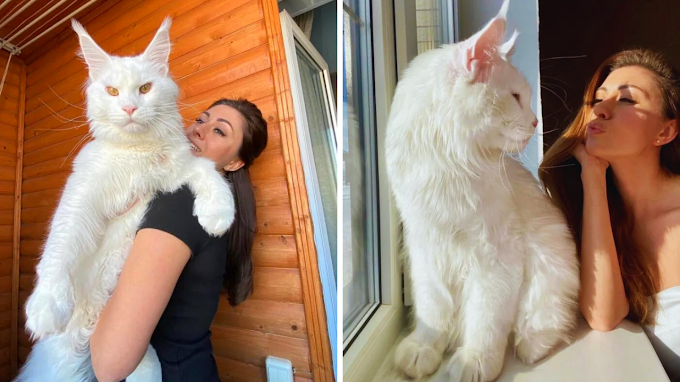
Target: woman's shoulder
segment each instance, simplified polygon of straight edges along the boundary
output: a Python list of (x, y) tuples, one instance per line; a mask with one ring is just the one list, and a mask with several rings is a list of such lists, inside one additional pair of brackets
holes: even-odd
[(157, 229), (169, 233), (178, 238), (187, 244), (193, 253), (196, 253), (205, 243), (209, 239), (209, 235), (204, 231), (197, 218), (193, 213), (194, 196), (189, 187), (185, 185), (172, 192), (159, 192), (150, 203), (142, 223), (139, 229), (150, 228)]

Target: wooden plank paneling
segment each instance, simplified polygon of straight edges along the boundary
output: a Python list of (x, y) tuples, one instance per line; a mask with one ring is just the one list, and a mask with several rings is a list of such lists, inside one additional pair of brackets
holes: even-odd
[[(14, 179), (20, 179), (23, 136), (21, 134), (23, 126), (25, 91), (25, 64), (20, 57), (12, 57), (0, 100), (0, 350), (0, 381), (8, 381), (16, 369), (17, 341), (17, 327), (16, 316), (18, 295), (17, 295), (19, 259), (19, 224), (15, 224), (19, 219), (21, 191), (17, 191), (17, 183)], [(7, 61), (6, 52), (2, 51), (0, 55), (0, 73), (4, 73)]]
[[(257, 230), (253, 251), (254, 273), (254, 293), (248, 300), (236, 307), (231, 307), (223, 296), (212, 328), (214, 351), (222, 379), (232, 381), (265, 381), (264, 358), (268, 355), (278, 355), (295, 363), (295, 381), (328, 381), (333, 372), (325, 362), (323, 318), (312, 317), (313, 312), (323, 311), (323, 306), (308, 306), (317, 303), (310, 260), (309, 226), (300, 223), (304, 189), (297, 186), (299, 160), (290, 161), (292, 140), (288, 136), (294, 124), (293, 116), (281, 107), (288, 101), (281, 91), (283, 65), (275, 0), (152, 0), (141, 2), (130, 0), (109, 0), (101, 6), (98, 14), (81, 18), (85, 27), (104, 50), (119, 55), (138, 54), (142, 52), (167, 14), (174, 19), (170, 32), (173, 48), (170, 58), (170, 71), (180, 88), (181, 113), (185, 120), (192, 120), (215, 100), (221, 98), (248, 98), (260, 108), (268, 124), (268, 146), (250, 169), (256, 198)], [(16, 134), (5, 138), (0, 125), (0, 241), (5, 224), (19, 231), (19, 260), (16, 267), (18, 290), (16, 301), (20, 313), (33, 285), (35, 270), (49, 223), (78, 150), (75, 145), (85, 143), (88, 126), (82, 123), (84, 114), (84, 97), (82, 86), (87, 77), (86, 67), (74, 54), (78, 45), (74, 33), (66, 31), (31, 58), (26, 77), (25, 120), (21, 190), (20, 224), (10, 225), (2, 212), (2, 195), (12, 195), (5, 189), (14, 183), (17, 174), (2, 170), (3, 155), (15, 155), (12, 147), (4, 148), (4, 141), (16, 142)], [(23, 313), (18, 315), (16, 359), (20, 364), (26, 360), (31, 344), (23, 329)], [(2, 303), (3, 271), (6, 267), (0, 253), (0, 313)], [(0, 118), (0, 124), (7, 124), (12, 118)], [(5, 105), (15, 105), (8, 98)]]
[(290, 360), (296, 370), (305, 371), (310, 370), (309, 355), (304, 351), (308, 346), (305, 340), (256, 331), (214, 325), (211, 329), (214, 352), (216, 356), (227, 358), (257, 366), (264, 367), (266, 357), (272, 355)]

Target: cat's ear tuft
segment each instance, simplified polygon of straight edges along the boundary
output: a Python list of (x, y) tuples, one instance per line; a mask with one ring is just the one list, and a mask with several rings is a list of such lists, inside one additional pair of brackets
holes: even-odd
[(506, 21), (509, 5), (509, 0), (504, 0), (502, 7), (497, 16), (493, 19), (481, 30), (467, 40), (466, 54), (464, 56), (464, 66), (470, 75), (473, 82), (486, 82), (496, 61), (502, 58), (500, 49), (505, 33)]
[(143, 54), (143, 58), (151, 62), (159, 71), (161, 75), (166, 76), (169, 70), (168, 61), (170, 53), (171, 47), (169, 32), (171, 21), (170, 17), (166, 17), (149, 45)]
[(110, 56), (102, 49), (94, 41), (79, 22), (72, 18), (72, 27), (78, 36), (81, 49), (78, 53), (79, 56), (85, 60), (89, 70), (89, 75), (93, 80), (99, 78), (106, 69), (110, 63)]
[(516, 29), (512, 34), (511, 38), (500, 47), (500, 53), (502, 58), (509, 62), (510, 62), (510, 57), (514, 54), (515, 50), (515, 46), (517, 37), (518, 37), (519, 33)]
[(495, 18), (489, 22), (485, 28), (473, 36), (469, 39), (464, 58), (464, 65), (474, 82), (486, 82), (494, 65), (494, 61), (500, 58), (499, 51), (499, 46), (501, 45), (505, 29), (505, 19)]

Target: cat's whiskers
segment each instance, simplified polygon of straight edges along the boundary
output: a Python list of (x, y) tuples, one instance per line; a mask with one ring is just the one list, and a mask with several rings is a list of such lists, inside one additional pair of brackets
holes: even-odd
[(576, 55), (574, 56), (560, 56), (544, 58), (540, 59), (539, 61), (557, 60), (560, 59), (569, 59), (584, 58), (588, 56), (586, 55)]
[(544, 166), (539, 167), (539, 171), (548, 172), (544, 170), (548, 169), (559, 168), (576, 166), (578, 164), (574, 163), (570, 163), (572, 164), (557, 165), (553, 166), (548, 166), (542, 167)]
[(172, 144), (181, 144), (187, 138), (183, 136), (183, 132), (179, 131), (173, 126), (168, 122), (161, 119), (151, 119), (148, 123), (150, 128), (159, 136), (167, 136)]
[(568, 112), (570, 109), (566, 103), (567, 102), (563, 99), (556, 93), (542, 84), (541, 83), (541, 88), (542, 88), (550, 92), (556, 96), (562, 103), (566, 110), (567, 108)]
[(63, 166), (72, 154), (78, 150), (80, 145), (86, 141), (86, 140), (92, 136), (92, 134), (89, 130), (76, 144), (71, 150), (67, 156), (62, 163), (61, 166)]
[(74, 130), (86, 125), (90, 124), (89, 123), (88, 121), (81, 123), (72, 127), (64, 128), (44, 128), (36, 129), (33, 131), (65, 131)]
[(78, 106), (67, 101), (63, 98), (49, 85), (48, 86), (53, 93), (61, 100), (65, 103), (73, 107), (74, 107), (78, 108), (82, 110), (86, 110), (86, 108), (79, 106)]
[(39, 101), (43, 103), (43, 105), (49, 109), (52, 113), (50, 115), (61, 121), (65, 123), (72, 122), (83, 122), (83, 120), (79, 117), (71, 119), (69, 119), (61, 115), (56, 111), (50, 107), (47, 103), (45, 103), (42, 99), (38, 98)]

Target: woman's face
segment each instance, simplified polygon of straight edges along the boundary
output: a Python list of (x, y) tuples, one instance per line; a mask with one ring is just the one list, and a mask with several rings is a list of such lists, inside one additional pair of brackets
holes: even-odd
[(617, 69), (610, 73), (603, 83), (596, 91), (594, 99), (590, 122), (587, 127), (586, 136), (586, 148), (589, 154), (608, 160), (639, 155), (646, 150), (654, 149), (668, 142), (661, 134), (674, 122), (666, 119), (662, 112), (663, 104), (659, 88), (654, 78), (655, 74), (647, 69), (635, 66), (630, 66)]
[(243, 141), (243, 133), (246, 122), (239, 111), (227, 105), (215, 105), (199, 115), (195, 122), (185, 128), (185, 132), (192, 145), (192, 151), (195, 156), (208, 158), (216, 163), (216, 168), (228, 171), (234, 171), (240, 169), (244, 164), (238, 156), (238, 153)]

